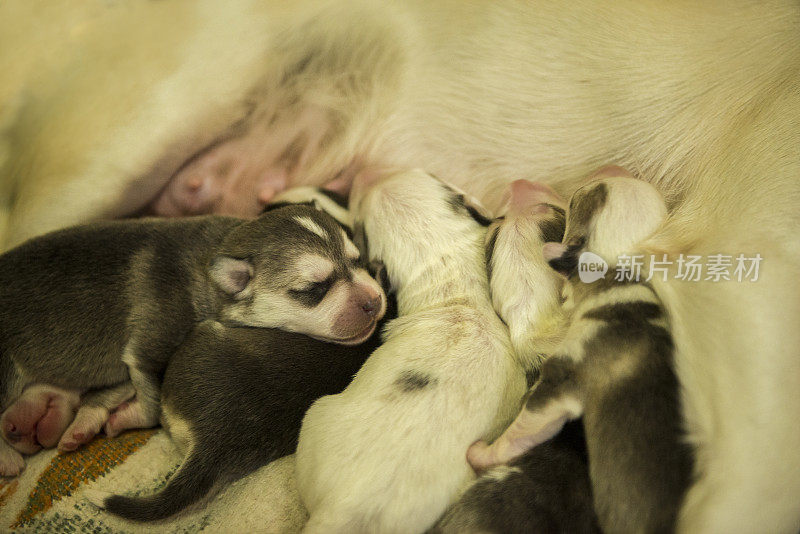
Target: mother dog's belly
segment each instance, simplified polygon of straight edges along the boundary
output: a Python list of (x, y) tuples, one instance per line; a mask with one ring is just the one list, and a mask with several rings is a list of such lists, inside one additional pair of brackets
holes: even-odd
[[(497, 208), (504, 185), (518, 177), (546, 181), (566, 196), (597, 166), (615, 162), (658, 184), (674, 207), (688, 195), (698, 199), (685, 218), (696, 220), (698, 210), (759, 214), (769, 203), (781, 210), (780, 221), (797, 223), (788, 201), (798, 196), (798, 98), (789, 89), (800, 68), (796, 40), (796, 6), (776, 2), (770, 14), (744, 6), (734, 14), (725, 8), (685, 6), (688, 11), (619, 9), (612, 12), (590, 4), (567, 8), (554, 1), (527, 10), (515, 4), (472, 3), (463, 8), (433, 10), (410, 1), (379, 8), (356, 2), (336, 6), (283, 8), (267, 3), (229, 2), (223, 10), (212, 2), (194, 4), (175, 0), (141, 7), (75, 30), (80, 46), (65, 41), (62, 65), (31, 79), (38, 84), (7, 135), (14, 149), (1, 171), (16, 201), (8, 222), (7, 247), (38, 233), (100, 217), (118, 217), (143, 212), (172, 215), (214, 212), (249, 216), (257, 213), (265, 200), (287, 185), (336, 183), (341, 189), (360, 167), (423, 167)], [(748, 219), (720, 217), (720, 226)], [(721, 183), (735, 192), (717, 195)], [(758, 201), (744, 202), (743, 188)], [(714, 195), (719, 208), (706, 201)], [(770, 188), (760, 187), (769, 176)]]

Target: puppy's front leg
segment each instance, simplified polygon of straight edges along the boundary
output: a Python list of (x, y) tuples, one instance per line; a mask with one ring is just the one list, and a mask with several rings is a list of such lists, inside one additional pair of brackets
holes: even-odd
[(123, 403), (109, 416), (104, 428), (105, 433), (111, 437), (115, 437), (125, 430), (136, 428), (149, 428), (157, 425), (159, 421), (160, 409), (160, 387), (157, 375), (146, 367), (142, 362), (135, 358), (129, 358), (127, 354), (123, 359), (128, 366), (136, 398)]
[(131, 382), (126, 382), (107, 388), (92, 391), (84, 395), (81, 399), (81, 405), (73, 421), (62, 436), (58, 444), (58, 450), (63, 451), (72, 451), (89, 442), (103, 427), (109, 419), (111, 411), (128, 401), (135, 395), (135, 390)]
[(0, 476), (17, 476), (24, 469), (25, 463), (22, 455), (9, 444), (4, 439), (0, 438)]
[(467, 459), (474, 469), (478, 471), (511, 461), (537, 445), (555, 436), (567, 421), (579, 417), (583, 409), (578, 388), (574, 380), (574, 362), (564, 357), (548, 360), (543, 368), (540, 381), (532, 387), (520, 413), (504, 433), (491, 445), (483, 441), (475, 442), (467, 451)]

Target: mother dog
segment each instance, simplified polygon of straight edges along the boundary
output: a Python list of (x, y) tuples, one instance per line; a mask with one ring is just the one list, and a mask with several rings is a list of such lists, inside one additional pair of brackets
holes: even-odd
[(763, 259), (757, 282), (667, 280), (659, 290), (673, 320), (678, 374), (683, 385), (689, 436), (699, 451), (695, 479), (680, 514), (679, 529), (695, 532), (796, 531), (800, 526), (800, 428), (792, 422), (800, 408), (800, 289), (797, 277), (800, 255), (800, 5), (794, 1), (711, 0), (707, 2), (624, 0), (612, 4), (586, 1), (321, 1), (189, 0), (85, 2), (77, 6), (36, 0), (0, 3), (0, 192), (13, 206), (5, 221), (6, 247), (44, 231), (95, 218), (138, 214), (251, 213), (287, 184), (332, 182), (345, 187), (354, 173), (369, 166), (423, 167), (496, 208), (508, 181), (519, 178), (548, 181), (561, 195), (569, 195), (593, 168), (613, 161), (656, 185), (669, 201), (671, 215), (649, 245), (677, 261), (681, 255), (760, 255)]

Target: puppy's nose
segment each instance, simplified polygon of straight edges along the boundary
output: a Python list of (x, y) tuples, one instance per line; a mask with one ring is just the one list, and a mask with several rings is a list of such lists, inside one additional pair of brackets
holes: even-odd
[(380, 308), (380, 298), (371, 298), (363, 303), (361, 306), (362, 311), (367, 315), (371, 317), (376, 316)]

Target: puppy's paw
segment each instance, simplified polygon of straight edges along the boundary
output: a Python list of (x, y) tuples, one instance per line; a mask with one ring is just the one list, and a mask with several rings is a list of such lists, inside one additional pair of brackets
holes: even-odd
[(6, 444), (4, 443), (0, 443), (0, 476), (7, 477), (12, 477), (17, 476), (24, 470), (25, 462), (21, 454)]
[(489, 452), (489, 444), (482, 440), (476, 442), (471, 445), (467, 452), (467, 461), (475, 471), (479, 474), (483, 471), (496, 465), (492, 460), (491, 454)]
[(82, 445), (86, 444), (99, 433), (109, 418), (109, 412), (105, 408), (99, 407), (81, 407), (72, 423), (63, 434), (58, 444), (58, 450), (64, 452), (73, 451)]
[(149, 428), (155, 426), (158, 422), (158, 415), (149, 414), (138, 400), (135, 399), (132, 401), (124, 403), (110, 415), (104, 427), (106, 434), (110, 437), (115, 437), (124, 431), (129, 429), (142, 428)]

